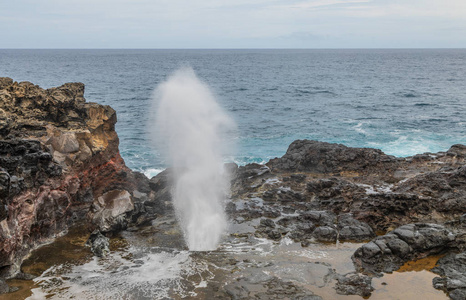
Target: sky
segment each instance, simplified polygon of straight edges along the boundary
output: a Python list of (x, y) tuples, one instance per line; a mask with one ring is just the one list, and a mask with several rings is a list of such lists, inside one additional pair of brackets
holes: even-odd
[(175, 0), (0, 0), (0, 25), (1, 30), (0, 48), (211, 48), (466, 48), (466, 0), (460, 0)]

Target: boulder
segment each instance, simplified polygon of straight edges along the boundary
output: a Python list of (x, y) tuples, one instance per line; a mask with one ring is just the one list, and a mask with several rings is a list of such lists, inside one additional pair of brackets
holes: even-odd
[(440, 289), (448, 293), (451, 299), (455, 300), (466, 299), (466, 252), (459, 253), (451, 253), (440, 259), (435, 267), (431, 271), (441, 276), (433, 279), (433, 284), (435, 288)]
[(396, 270), (407, 261), (414, 260), (437, 254), (444, 253), (457, 246), (455, 242), (456, 234), (442, 225), (432, 224), (407, 224), (396, 229), (382, 236), (377, 237), (370, 242), (357, 249), (352, 258), (355, 265), (362, 271), (375, 274), (382, 272), (392, 272)]
[(102, 232), (118, 231), (127, 228), (129, 213), (134, 210), (134, 204), (131, 196), (129, 192), (125, 190), (113, 190), (104, 194), (96, 199), (93, 204), (89, 214), (89, 217), (96, 229)]
[(372, 278), (366, 275), (354, 273), (350, 273), (343, 276), (338, 274), (337, 278), (337, 282), (335, 288), (338, 294), (345, 295), (358, 295), (365, 298), (369, 297), (374, 289), (371, 284), (372, 284)]
[(339, 240), (344, 241), (366, 241), (371, 239), (376, 236), (374, 232), (370, 226), (366, 223), (357, 220), (353, 218), (352, 214), (343, 214), (338, 216), (338, 226)]
[(312, 235), (317, 241), (324, 242), (336, 242), (337, 238), (337, 231), (335, 228), (328, 226), (319, 226), (321, 227), (317, 227), (313, 232)]
[(352, 148), (339, 144), (333, 144), (322, 142), (306, 140), (295, 140), (289, 147), (286, 153), (283, 157), (270, 160), (266, 165), (273, 170), (293, 171), (294, 172), (301, 171), (330, 174), (344, 172), (358, 172), (372, 170), (390, 169), (397, 166), (398, 161), (395, 157), (384, 154), (381, 150), (368, 148)]
[(109, 247), (109, 238), (105, 237), (100, 231), (94, 231), (90, 236), (86, 243), (86, 245), (91, 247), (91, 251), (98, 257), (105, 257), (110, 252)]

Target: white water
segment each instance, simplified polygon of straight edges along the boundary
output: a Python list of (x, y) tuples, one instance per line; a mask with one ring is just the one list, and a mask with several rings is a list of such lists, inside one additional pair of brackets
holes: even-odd
[[(143, 252), (135, 248), (130, 248), (128, 252), (113, 252), (103, 260), (95, 257), (90, 261), (81, 265), (71, 266), (65, 264), (51, 267), (34, 280), (39, 287), (33, 289), (32, 294), (27, 300), (60, 299), (93, 299), (97, 300), (124, 299), (172, 299), (174, 294), (181, 298), (196, 296), (195, 289), (204, 285), (205, 276), (211, 276), (206, 263), (193, 260), (188, 251), (174, 252), (156, 252), (156, 253)], [(128, 253), (136, 254), (138, 258), (138, 264), (128, 260)], [(182, 280), (191, 276), (195, 277), (195, 281)]]
[(227, 226), (226, 216), (224, 210), (224, 202), (227, 183), (226, 176), (223, 171), (222, 146), (222, 133), (235, 128), (234, 122), (221, 108), (207, 85), (199, 80), (191, 68), (185, 68), (175, 72), (168, 80), (160, 84), (155, 91), (154, 99), (157, 104), (155, 129), (158, 133), (156, 143), (166, 155), (169, 165), (173, 168), (174, 182), (173, 198), (175, 209), (189, 249), (195, 251), (215, 250)]

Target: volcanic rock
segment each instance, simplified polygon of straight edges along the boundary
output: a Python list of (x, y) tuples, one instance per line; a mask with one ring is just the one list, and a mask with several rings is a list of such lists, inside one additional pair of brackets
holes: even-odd
[(353, 261), (357, 267), (366, 272), (377, 274), (381, 272), (392, 272), (396, 270), (407, 261), (420, 259), (430, 255), (441, 254), (458, 247), (456, 239), (457, 234), (448, 229), (444, 226), (436, 224), (408, 224), (398, 228), (391, 232), (385, 235), (377, 237), (370, 242), (357, 249), (352, 257)]
[[(255, 164), (247, 165), (236, 170), (232, 179), (232, 200), (238, 199), (247, 203), (248, 199), (263, 199), (264, 205), (253, 209), (257, 211), (273, 211), (277, 212), (295, 211), (299, 214), (310, 210), (330, 211), (338, 215), (351, 213), (353, 219), (365, 223), (374, 231), (385, 232), (409, 223), (441, 223), (455, 219), (466, 213), (466, 171), (464, 149), (464, 145), (454, 145), (446, 152), (430, 153), (404, 158), (395, 158), (375, 149), (346, 147), (342, 145), (303, 140), (299, 140), (292, 143), (284, 157), (272, 159), (265, 168)], [(362, 236), (355, 240), (363, 240), (374, 236), (367, 227), (356, 229), (354, 224), (344, 229), (340, 226), (342, 241), (358, 236), (357, 229)], [(237, 214), (245, 213), (237, 210)]]
[(375, 235), (375, 234), (371, 227), (366, 223), (359, 221), (355, 219), (349, 214), (338, 215), (338, 223), (339, 241), (363, 241), (372, 239)]
[(87, 245), (91, 247), (91, 250), (94, 254), (95, 255), (99, 257), (104, 257), (110, 252), (109, 247), (109, 238), (104, 236), (100, 231), (94, 231), (90, 236), (86, 244)]
[[(63, 233), (77, 221), (85, 219), (92, 205), (94, 211), (88, 215), (95, 225), (104, 232), (125, 227), (134, 204), (130, 195), (136, 190), (150, 191), (148, 179), (140, 173), (133, 172), (127, 168), (119, 153), (118, 146), (119, 140), (115, 131), (116, 113), (111, 107), (88, 102), (84, 98), (84, 85), (80, 83), (68, 83), (56, 88), (44, 89), (29, 82), (15, 82), (9, 78), (0, 78), (0, 277), (9, 278), (18, 273), (21, 261), (33, 249)], [(109, 197), (115, 190), (120, 194), (114, 197)]]
[(0, 279), (0, 294), (8, 293), (10, 290), (10, 289), (7, 283), (1, 278)]
[(89, 218), (99, 231), (102, 232), (118, 231), (127, 228), (129, 213), (134, 210), (134, 203), (128, 191), (124, 190), (112, 190), (97, 198), (93, 203), (89, 213)]
[(350, 148), (340, 144), (331, 144), (322, 142), (303, 140), (295, 140), (289, 147), (286, 153), (283, 157), (270, 160), (266, 165), (273, 170), (278, 170), (298, 172), (302, 171), (314, 173), (335, 174), (343, 172), (355, 172), (359, 173), (363, 172), (378, 171), (395, 167), (399, 163), (395, 157), (386, 155), (381, 151), (377, 149), (363, 148)]
[(374, 289), (371, 284), (372, 282), (372, 278), (366, 275), (360, 274), (351, 273), (344, 276), (340, 275), (337, 276), (337, 282), (335, 288), (338, 294), (347, 295), (358, 295), (362, 297), (369, 297)]
[(322, 300), (322, 297), (316, 295), (310, 291), (303, 288), (291, 282), (284, 281), (276, 277), (266, 276), (263, 280), (257, 279), (253, 280), (255, 284), (260, 284), (261, 287), (255, 287), (251, 291), (248, 287), (252, 281), (248, 278), (241, 278), (234, 282), (228, 283), (223, 289), (225, 295), (219, 296), (220, 298), (239, 299), (237, 300), (250, 299), (285, 299), (308, 300)]
[(435, 288), (443, 290), (449, 293), (450, 298), (454, 300), (466, 299), (466, 252), (462, 252), (460, 253), (451, 253), (442, 258), (437, 262), (437, 266), (431, 270), (434, 272), (442, 276), (433, 279), (433, 283)]

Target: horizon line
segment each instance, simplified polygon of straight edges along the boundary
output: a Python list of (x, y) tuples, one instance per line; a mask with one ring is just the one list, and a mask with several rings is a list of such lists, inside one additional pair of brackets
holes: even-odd
[(277, 48), (267, 47), (261, 48), (257, 47), (247, 48), (218, 48), (215, 47), (211, 48), (0, 48), (0, 50), (450, 50), (461, 50), (466, 49), (466, 47), (369, 47), (355, 47), (339, 48), (335, 47), (325, 48)]

